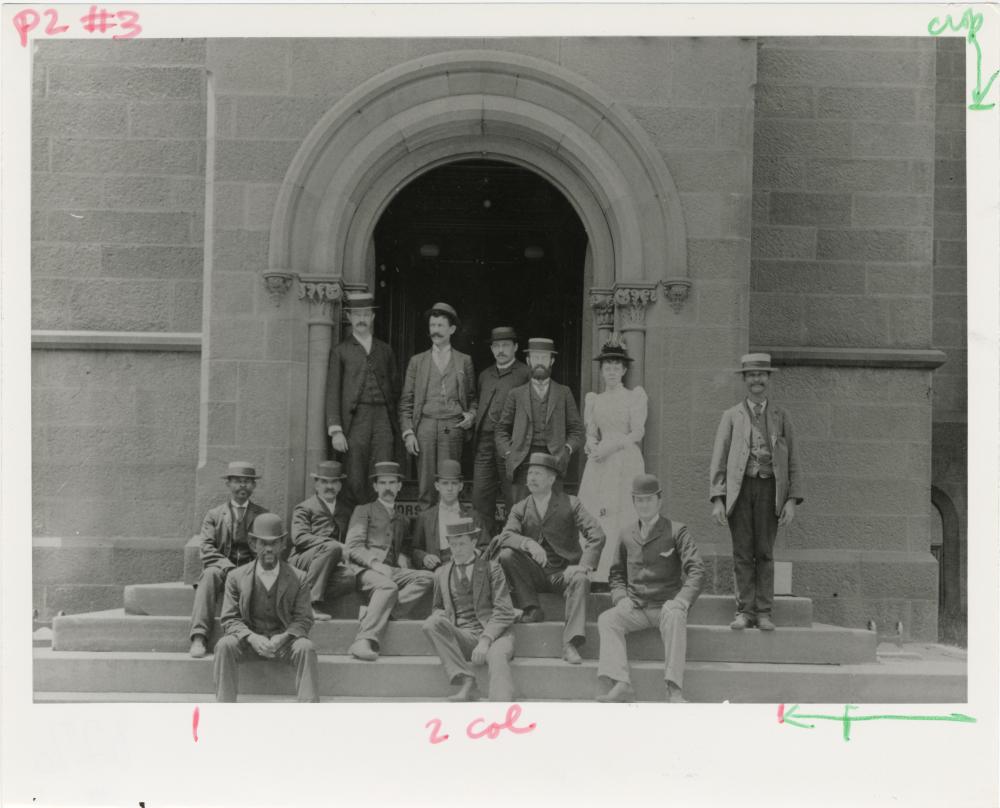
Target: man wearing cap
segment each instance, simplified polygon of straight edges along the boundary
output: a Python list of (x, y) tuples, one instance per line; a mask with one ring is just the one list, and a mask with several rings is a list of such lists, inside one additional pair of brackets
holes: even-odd
[(450, 551), (446, 533), (448, 525), (461, 520), (471, 520), (477, 529), (480, 543), (489, 540), (485, 518), (471, 507), (461, 503), (459, 499), (463, 486), (461, 464), (456, 460), (444, 460), (439, 465), (434, 485), (439, 497), (438, 504), (423, 511), (416, 516), (411, 544), (411, 554), (415, 568), (433, 570), (450, 559)]
[(218, 702), (236, 702), (240, 663), (247, 661), (274, 661), (295, 667), (298, 702), (318, 702), (318, 662), (315, 648), (307, 636), (313, 624), (309, 591), (304, 574), (279, 559), (287, 536), (281, 517), (269, 513), (256, 517), (249, 534), (257, 560), (234, 571), (227, 579), (221, 620), (225, 633), (215, 647), (214, 673)]
[(200, 556), (203, 570), (196, 586), (189, 636), (191, 640), (190, 655), (196, 659), (206, 656), (208, 641), (212, 633), (218, 598), (222, 594), (227, 574), (233, 569), (253, 560), (254, 556), (248, 537), (248, 529), (260, 514), (266, 513), (266, 509), (249, 500), (259, 478), (253, 465), (243, 461), (229, 462), (227, 472), (223, 477), (229, 490), (229, 501), (209, 510), (203, 520), (201, 532)]
[[(549, 454), (556, 458), (559, 474), (564, 475), (573, 453), (582, 449), (586, 435), (577, 405), (569, 388), (550, 379), (555, 352), (553, 340), (545, 338), (531, 338), (527, 350), (531, 381), (510, 391), (495, 430), (497, 451), (504, 460), (507, 478), (512, 482), (512, 495), (515, 502), (522, 500), (528, 493), (526, 485), (527, 461), (530, 454), (539, 453)], [(561, 490), (561, 484), (557, 482), (557, 490)]]
[(451, 337), (456, 330), (458, 319), (456, 310), (448, 304), (438, 302), (427, 312), (431, 349), (414, 356), (408, 362), (400, 403), (400, 425), (407, 452), (418, 459), (419, 500), (425, 508), (434, 502), (434, 476), (440, 461), (448, 459), (461, 460), (463, 442), (475, 422), (477, 406), (476, 383), (471, 357), (451, 348)]
[(496, 428), (510, 390), (530, 382), (531, 374), (527, 366), (516, 358), (517, 334), (513, 328), (504, 326), (491, 329), (491, 348), (496, 363), (479, 374), (479, 401), (475, 429), (476, 444), (472, 496), (472, 503), (475, 509), (487, 519), (490, 534), (494, 533), (497, 493), (501, 490), (507, 514), (513, 503), (511, 486), (502, 456), (497, 452), (495, 441)]
[(682, 691), (686, 651), (687, 614), (704, 586), (704, 566), (687, 526), (661, 514), (661, 487), (657, 477), (641, 473), (632, 482), (632, 499), (639, 518), (621, 532), (617, 554), (609, 573), (612, 607), (601, 613), (598, 620), (600, 643), (598, 676), (610, 684), (607, 691), (596, 698), (602, 702), (634, 701), (626, 650), (626, 634), (650, 628), (658, 628), (664, 645), (666, 696), (667, 702), (684, 702)]
[(369, 598), (368, 606), (362, 610), (358, 635), (348, 651), (357, 659), (374, 662), (378, 657), (378, 646), (390, 616), (397, 618), (406, 616), (433, 586), (433, 577), (430, 571), (409, 569), (409, 561), (404, 554), (404, 543), (407, 533), (407, 518), (395, 512), (395, 501), (401, 487), (401, 474), (398, 462), (377, 462), (372, 476), (377, 497), (376, 501), (355, 507), (349, 526), (346, 543), (350, 562), (357, 566), (358, 589)]
[(306, 583), (309, 588), (314, 620), (331, 620), (331, 615), (325, 611), (325, 603), (354, 590), (354, 574), (341, 563), (345, 556), (345, 541), (352, 510), (340, 495), (344, 479), (343, 466), (336, 461), (322, 461), (311, 475), (315, 484), (315, 495), (294, 507), (292, 518), (291, 537), (293, 546), (288, 559), (293, 566), (306, 573)]
[(596, 569), (605, 541), (605, 536), (597, 520), (586, 511), (577, 498), (552, 489), (560, 468), (556, 458), (548, 454), (534, 453), (529, 458), (526, 479), (529, 496), (514, 505), (502, 533), (494, 540), (493, 548), (512, 590), (514, 605), (522, 610), (521, 622), (542, 622), (545, 618), (538, 599), (538, 592), (554, 592), (565, 597), (565, 621), (563, 637), (563, 659), (570, 664), (582, 664), (578, 649), (585, 641), (586, 602), (590, 591), (590, 574)]
[(784, 409), (766, 398), (772, 368), (770, 354), (753, 353), (742, 356), (740, 370), (747, 393), (744, 400), (724, 412), (716, 434), (710, 469), (710, 499), (713, 504), (713, 516), (720, 525), (729, 526), (733, 547), (733, 560), (738, 614), (729, 627), (737, 630), (755, 626), (768, 632), (776, 628), (771, 618), (774, 584), (773, 548), (778, 527), (790, 524), (804, 495), (790, 417)]
[(514, 651), (513, 638), (509, 630), (516, 617), (501, 567), (476, 551), (481, 529), (470, 519), (463, 519), (447, 525), (447, 541), (451, 550), (451, 558), (434, 572), (434, 597), (432, 613), (421, 627), (440, 658), (450, 683), (461, 685), (456, 693), (448, 697), (448, 701), (472, 701), (479, 698), (475, 674), (468, 663), (478, 666), (487, 664), (489, 673), (488, 697), (492, 701), (511, 702), (514, 698), (510, 664)]
[(328, 370), (326, 394), (326, 416), (332, 448), (343, 456), (347, 478), (347, 496), (352, 505), (370, 501), (373, 493), (368, 478), (373, 460), (393, 457), (397, 416), (396, 411), (400, 388), (398, 370), (393, 352), (389, 345), (373, 336), (374, 298), (369, 292), (347, 295), (347, 314), (353, 333), (331, 350)]

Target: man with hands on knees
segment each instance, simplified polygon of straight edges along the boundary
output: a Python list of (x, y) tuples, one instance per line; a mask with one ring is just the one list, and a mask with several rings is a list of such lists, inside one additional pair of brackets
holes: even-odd
[(303, 573), (280, 559), (287, 533), (279, 516), (266, 512), (256, 518), (248, 535), (257, 560), (232, 570), (227, 577), (221, 622), (225, 633), (215, 647), (214, 673), (218, 702), (236, 702), (238, 690), (239, 666), (244, 661), (272, 661), (294, 666), (296, 670), (297, 699), (301, 702), (318, 702), (318, 664), (315, 648), (307, 636), (313, 624), (310, 591)]
[(704, 566), (687, 526), (661, 514), (661, 487), (657, 478), (650, 474), (642, 474), (633, 479), (633, 500), (639, 519), (622, 531), (618, 554), (609, 572), (612, 606), (598, 617), (600, 644), (598, 676), (610, 684), (609, 690), (596, 698), (601, 702), (621, 702), (634, 700), (626, 652), (626, 637), (628, 633), (654, 627), (658, 628), (664, 645), (666, 696), (667, 702), (684, 702), (682, 691), (686, 651), (687, 614), (704, 586)]

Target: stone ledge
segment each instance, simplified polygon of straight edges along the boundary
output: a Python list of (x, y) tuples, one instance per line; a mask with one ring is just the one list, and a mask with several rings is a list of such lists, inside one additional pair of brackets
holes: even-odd
[(946, 363), (946, 355), (943, 351), (926, 349), (848, 348), (789, 346), (783, 347), (753, 346), (750, 350), (754, 352), (765, 352), (771, 354), (773, 363), (778, 366), (860, 367), (869, 368), (895, 368), (933, 370)]
[(32, 350), (84, 350), (202, 352), (202, 335), (198, 332), (132, 332), (49, 330), (33, 330), (31, 336)]

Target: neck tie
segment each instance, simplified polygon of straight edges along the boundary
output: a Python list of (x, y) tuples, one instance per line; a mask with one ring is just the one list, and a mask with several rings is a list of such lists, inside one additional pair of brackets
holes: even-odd
[(755, 419), (760, 419), (762, 412), (763, 407), (761, 403), (755, 403), (753, 406), (754, 415)]
[(469, 580), (466, 569), (468, 565), (456, 564), (460, 581), (463, 587), (468, 586)]

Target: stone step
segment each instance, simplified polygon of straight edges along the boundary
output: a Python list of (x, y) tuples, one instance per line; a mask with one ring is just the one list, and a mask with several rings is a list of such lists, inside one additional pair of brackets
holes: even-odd
[[(770, 662), (778, 663), (849, 664), (876, 661), (877, 636), (870, 631), (818, 625), (808, 628), (790, 626), (770, 633), (757, 630), (734, 631), (725, 626), (689, 625), (687, 635), (687, 659), (694, 661)], [(122, 609), (58, 617), (53, 621), (53, 651), (106, 651), (181, 652), (188, 650), (188, 617), (126, 615)], [(562, 623), (552, 622), (514, 626), (516, 655), (526, 658), (560, 658), (562, 646)], [(418, 620), (400, 620), (389, 623), (382, 646), (384, 656), (411, 656), (434, 655)], [(320, 653), (346, 654), (357, 633), (357, 620), (335, 620), (314, 623), (310, 636)], [(655, 661), (663, 659), (662, 642), (655, 628), (629, 635), (628, 642), (630, 659)], [(586, 627), (586, 642), (580, 653), (586, 658), (597, 658), (599, 647), (597, 624), (590, 621)], [(213, 641), (222, 633), (217, 624)]]
[[(789, 703), (960, 703), (967, 700), (965, 663), (958, 661), (830, 666), (779, 664), (692, 662), (685, 667), (685, 696), (692, 702)], [(122, 652), (59, 652), (39, 647), (34, 650), (34, 686), (39, 700), (50, 694), (111, 694), (117, 701), (123, 693), (214, 694), (211, 658), (193, 660), (185, 654)], [(436, 659), (429, 657), (386, 657), (370, 664), (342, 656), (320, 655), (320, 685), (322, 697), (392, 701), (400, 698), (438, 700), (453, 691)], [(532, 700), (592, 700), (598, 689), (595, 661), (572, 667), (556, 659), (517, 659), (512, 663), (517, 697)], [(293, 695), (295, 691), (292, 670), (254, 662), (241, 671), (241, 691), (252, 696)], [(633, 683), (640, 701), (661, 701), (663, 694), (663, 668), (653, 661), (632, 664)], [(480, 673), (480, 685), (485, 687), (485, 676)]]
[[(126, 586), (124, 597), (125, 611), (131, 615), (190, 616), (195, 592), (191, 586), (180, 582)], [(728, 625), (734, 614), (734, 600), (730, 596), (702, 594), (689, 612), (689, 623), (700, 625)], [(793, 626), (808, 627), (813, 623), (812, 604), (807, 597), (775, 597), (773, 620), (779, 626)], [(356, 618), (362, 601), (357, 595), (347, 595), (331, 604), (333, 616), (339, 618)], [(547, 617), (560, 619), (564, 612), (563, 600), (558, 595), (542, 594), (540, 600)], [(596, 619), (601, 612), (610, 607), (610, 596), (606, 593), (592, 593), (588, 603), (588, 619)]]

